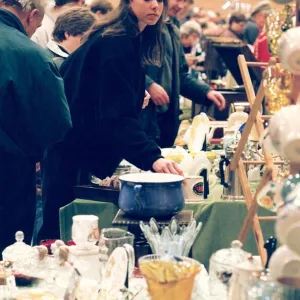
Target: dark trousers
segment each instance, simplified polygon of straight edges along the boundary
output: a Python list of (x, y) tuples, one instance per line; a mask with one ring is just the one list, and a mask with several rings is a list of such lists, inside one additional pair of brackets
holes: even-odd
[(25, 158), (22, 158), (8, 154), (4, 155), (0, 153), (0, 255), (5, 248), (15, 242), (15, 233), (18, 231), (23, 231), (25, 236), (24, 242), (30, 245), (33, 232), (35, 218), (36, 204), (36, 185), (35, 162), (31, 162)]
[(162, 148), (169, 148), (174, 146), (175, 139), (176, 139), (179, 127), (179, 121), (176, 123), (174, 123), (174, 117), (169, 116), (168, 112), (163, 114), (159, 114), (158, 117), (158, 124), (160, 131), (160, 136), (159, 140), (156, 141), (158, 145)]
[(42, 171), (42, 195), (44, 204), (43, 211), (43, 224), (38, 236), (38, 240), (47, 239), (60, 239), (59, 216), (59, 212), (60, 208), (70, 203), (75, 199), (73, 186), (76, 185), (78, 172), (74, 162), (76, 161), (72, 153), (58, 149), (54, 150), (49, 150), (46, 157), (41, 165)]

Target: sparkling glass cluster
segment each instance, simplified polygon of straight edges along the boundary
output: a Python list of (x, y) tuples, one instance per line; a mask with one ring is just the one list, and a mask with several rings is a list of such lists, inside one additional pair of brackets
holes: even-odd
[(151, 218), (149, 225), (145, 224), (144, 222), (140, 221), (140, 227), (144, 234), (152, 250), (153, 254), (163, 254), (165, 253), (176, 256), (188, 256), (190, 250), (196, 238), (202, 227), (202, 222), (197, 225), (195, 220), (193, 219), (188, 226), (180, 226), (178, 221), (174, 216), (169, 225), (164, 227), (160, 230), (159, 226), (154, 218)]
[(266, 30), (269, 50), (272, 55), (276, 57), (278, 56), (278, 42), (283, 32), (293, 27), (293, 23), (292, 19), (293, 15), (292, 7), (290, 5), (286, 5), (284, 9), (281, 11), (274, 11), (267, 17), (266, 26)]

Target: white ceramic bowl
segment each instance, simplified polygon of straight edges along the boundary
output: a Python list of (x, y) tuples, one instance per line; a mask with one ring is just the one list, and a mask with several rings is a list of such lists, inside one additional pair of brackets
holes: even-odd
[(282, 245), (275, 251), (271, 257), (269, 265), (269, 267), (272, 279), (275, 281), (280, 278), (285, 277), (290, 277), (288, 278), (295, 277), (300, 277), (300, 257), (290, 250), (286, 245)]
[(276, 234), (281, 244), (285, 244), (294, 252), (300, 256), (300, 201), (300, 197), (292, 202), (288, 203), (282, 208), (278, 214), (278, 216), (275, 227)]

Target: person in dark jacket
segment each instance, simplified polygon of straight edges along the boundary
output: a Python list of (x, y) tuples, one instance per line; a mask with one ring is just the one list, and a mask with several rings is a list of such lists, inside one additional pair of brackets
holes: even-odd
[(22, 1), (0, 0), (0, 63), (1, 67), (0, 80), (0, 254), (6, 246), (15, 242), (15, 232), (21, 230), (25, 233), (25, 242), (30, 243), (34, 224), (36, 204), (36, 189), (35, 164), (42, 158), (46, 148), (61, 140), (66, 132), (71, 128), (71, 122), (70, 113), (64, 93), (63, 82), (59, 75), (55, 66), (45, 51), (38, 45), (29, 39), (36, 29), (41, 23), (44, 11), (40, 1), (36, 0)]
[(149, 64), (160, 64), (162, 57), (162, 46), (160, 42), (160, 29), (166, 8), (167, 1), (148, 0), (122, 0), (118, 8), (110, 14), (108, 19), (101, 19), (95, 25), (86, 42), (66, 59), (60, 70), (64, 79), (66, 95), (70, 106), (73, 123), (73, 128), (62, 142), (49, 151), (44, 165), (43, 192), (45, 198), (44, 225), (41, 233), (42, 237), (55, 238), (59, 236), (58, 219), (59, 208), (74, 200), (73, 186), (78, 182), (80, 173), (83, 169), (88, 171), (100, 178), (111, 176), (121, 161), (125, 159), (142, 169), (168, 173), (181, 174), (180, 168), (174, 163), (162, 158), (160, 149), (153, 141), (149, 140), (139, 124), (138, 117), (143, 105), (145, 93), (145, 76), (142, 65)]
[(54, 62), (59, 69), (64, 60), (82, 44), (82, 38), (92, 26), (96, 19), (96, 15), (86, 8), (75, 7), (77, 8), (71, 8), (60, 15), (56, 20), (52, 36), (54, 38), (47, 43), (47, 49), (48, 53), (52, 56)]
[(229, 28), (224, 31), (220, 36), (225, 37), (231, 38), (238, 39), (242, 41), (244, 40), (244, 37), (243, 33), (245, 25), (246, 20), (246, 16), (242, 13), (238, 12), (233, 12), (235, 13), (232, 13), (229, 19)]
[[(151, 97), (151, 101), (146, 109), (142, 111), (140, 118), (141, 123), (145, 131), (151, 139), (155, 140), (161, 147), (172, 147), (176, 138), (179, 126), (179, 95), (186, 97), (200, 104), (209, 103), (214, 102), (220, 110), (225, 109), (225, 100), (221, 94), (210, 89), (208, 85), (193, 78), (188, 72), (188, 66), (185, 57), (178, 29), (170, 19), (165, 24), (162, 29), (163, 37), (163, 42), (165, 51), (163, 63), (161, 67), (151, 66), (147, 68), (146, 87)], [(170, 0), (168, 10), (169, 18), (175, 18), (184, 6), (184, 0)]]

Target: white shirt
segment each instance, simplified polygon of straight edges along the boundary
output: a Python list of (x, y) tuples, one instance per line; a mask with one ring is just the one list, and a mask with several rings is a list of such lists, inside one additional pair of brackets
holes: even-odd
[(52, 34), (54, 29), (55, 21), (55, 17), (50, 14), (51, 13), (46, 13), (44, 16), (42, 23), (42, 24), (36, 31), (30, 39), (37, 43), (42, 47), (45, 48), (47, 48), (47, 44), (51, 39), (52, 41)]

